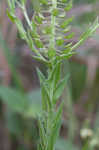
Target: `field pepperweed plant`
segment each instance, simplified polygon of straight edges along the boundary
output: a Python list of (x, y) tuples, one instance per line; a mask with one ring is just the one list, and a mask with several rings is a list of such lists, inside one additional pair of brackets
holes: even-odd
[[(46, 64), (47, 68), (47, 78), (38, 68), (37, 70), (40, 82), (41, 87), (42, 99), (42, 113), (38, 115), (39, 128), (40, 140), (38, 148), (38, 150), (55, 150), (54, 145), (56, 141), (56, 139), (59, 133), (59, 131), (61, 124), (61, 118), (63, 107), (63, 102), (61, 102), (56, 111), (56, 104), (61, 95), (63, 91), (68, 78), (67, 76), (62, 79), (61, 78), (61, 65), (64, 59), (66, 59), (70, 58), (73, 54), (75, 49), (83, 43), (87, 38), (93, 34), (95, 30), (99, 27), (98, 20), (97, 18), (95, 22), (94, 22), (92, 26), (88, 28), (88, 30), (82, 34), (77, 43), (73, 45), (72, 42), (66, 44), (66, 39), (71, 39), (74, 35), (73, 31), (72, 33), (71, 30), (70, 25), (71, 21), (72, 23), (73, 17), (69, 18), (66, 17), (67, 11), (69, 11), (72, 7), (72, 1), (70, 0), (32, 0), (33, 6), (33, 17), (30, 19), (27, 12), (26, 7), (26, 0), (8, 0), (8, 3), (9, 9), (7, 10), (7, 14), (11, 21), (16, 24), (17, 27), (20, 35), (22, 39), (26, 41), (29, 47), (33, 53), (32, 57), (37, 60), (42, 62)], [(17, 17), (16, 12), (16, 7), (19, 7), (23, 13), (27, 23), (27, 28), (25, 28), (20, 19)]]

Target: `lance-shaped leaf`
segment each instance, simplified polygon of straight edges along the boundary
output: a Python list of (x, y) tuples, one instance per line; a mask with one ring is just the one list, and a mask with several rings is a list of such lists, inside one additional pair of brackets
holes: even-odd
[(60, 79), (60, 70), (61, 62), (57, 62), (49, 76), (48, 80), (48, 84), (49, 83), (53, 82), (54, 86), (56, 87), (57, 84)]
[(60, 82), (57, 86), (54, 92), (54, 98), (53, 103), (56, 104), (56, 102), (62, 94), (68, 80), (69, 76), (70, 75), (66, 75), (66, 77), (62, 80)]
[(38, 123), (39, 127), (39, 131), (40, 137), (40, 142), (42, 145), (42, 147), (45, 147), (46, 145), (46, 141), (47, 139), (45, 131), (41, 118), (40, 117), (38, 121), (39, 125)]
[(50, 90), (49, 94), (50, 92), (50, 99), (53, 101), (54, 90), (56, 87), (60, 79), (60, 71), (61, 67), (60, 69), (61, 63), (62, 62), (57, 62), (57, 63), (53, 69), (49, 76), (48, 81), (47, 81), (50, 88), (49, 90)]
[(39, 69), (37, 69), (37, 71), (40, 82), (42, 95), (42, 106), (43, 110), (44, 110), (48, 111), (46, 110), (51, 109), (51, 102), (50, 101), (48, 88), (46, 83), (46, 79), (44, 75), (43, 75)]
[(51, 133), (48, 140), (48, 146), (47, 150), (53, 150), (54, 146), (54, 145), (59, 134), (59, 130), (61, 125), (61, 118), (63, 107), (63, 102), (62, 102), (58, 109), (58, 111), (57, 111), (55, 116), (53, 120), (52, 128), (51, 129)]
[(41, 86), (42, 84), (43, 83), (47, 80), (46, 79), (42, 72), (37, 68), (37, 72), (40, 82)]

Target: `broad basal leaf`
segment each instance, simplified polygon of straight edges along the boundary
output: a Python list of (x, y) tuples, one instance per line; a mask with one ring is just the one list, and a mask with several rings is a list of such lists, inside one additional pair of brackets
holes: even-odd
[(28, 100), (23, 93), (21, 93), (18, 91), (9, 87), (8, 89), (8, 87), (0, 86), (0, 96), (3, 102), (8, 105), (8, 107), (12, 110), (16, 112), (23, 113), (28, 110), (26, 109), (29, 107), (28, 102)]
[(41, 113), (41, 108), (40, 103), (37, 103), (37, 99), (35, 95), (36, 94), (32, 95), (32, 98), (29, 98), (31, 97), (27, 94), (24, 94), (21, 92), (15, 89), (13, 89), (9, 87), (0, 86), (0, 97), (3, 102), (3, 103), (7, 104), (8, 108), (12, 110), (13, 112), (20, 113), (26, 117), (34, 117)]

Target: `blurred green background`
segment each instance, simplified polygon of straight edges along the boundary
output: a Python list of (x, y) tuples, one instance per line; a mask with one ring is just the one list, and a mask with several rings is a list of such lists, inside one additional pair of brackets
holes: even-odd
[[(16, 28), (16, 26), (12, 24), (6, 15), (7, 4), (5, 0), (0, 0), (0, 150), (36, 150), (39, 139), (39, 136), (37, 120), (37, 113), (41, 114), (40, 113), (41, 109), (41, 96), (39, 82), (36, 71), (36, 68), (39, 67), (42, 71), (46, 73), (46, 66), (32, 59), (30, 51), (25, 42), (21, 40)], [(60, 136), (56, 144), (56, 150), (99, 150), (99, 28), (94, 35), (85, 42), (82, 46), (77, 49), (77, 54), (72, 57), (69, 61), (64, 61), (62, 68), (62, 75), (69, 73), (70, 75), (70, 79), (64, 91), (62, 98), (64, 99), (65, 103), (62, 119), (62, 126), (60, 132)], [(72, 42), (75, 43), (82, 32), (87, 29), (90, 25), (96, 18), (99, 14), (99, 0), (74, 0), (74, 6), (68, 15), (76, 16), (72, 25), (72, 29), (75, 33), (75, 37)], [(28, 0), (27, 7), (29, 16), (31, 17), (33, 12), (31, 5), (32, 1)], [(18, 15), (24, 23), (24, 18), (22, 14), (18, 8), (17, 10)]]

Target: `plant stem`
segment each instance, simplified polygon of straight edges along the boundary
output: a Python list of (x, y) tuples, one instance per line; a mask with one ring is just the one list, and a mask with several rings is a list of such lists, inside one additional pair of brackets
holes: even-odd
[[(56, 22), (56, 18), (53, 14), (52, 12), (51, 14), (51, 24), (52, 28), (51, 41), (50, 39), (51, 42), (50, 43), (52, 48), (55, 48), (55, 30)], [(51, 11), (55, 10), (57, 7), (57, 0), (52, 0), (52, 10)]]
[(92, 35), (96, 30), (98, 27), (99, 29), (99, 25), (98, 22), (95, 26), (95, 28), (94, 26), (91, 30), (90, 28), (90, 33), (88, 34), (83, 38), (76, 43), (71, 49), (72, 50), (73, 50), (80, 46), (84, 41), (88, 39), (88, 37)]

